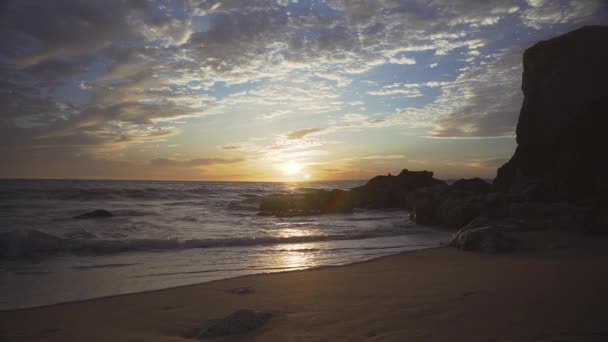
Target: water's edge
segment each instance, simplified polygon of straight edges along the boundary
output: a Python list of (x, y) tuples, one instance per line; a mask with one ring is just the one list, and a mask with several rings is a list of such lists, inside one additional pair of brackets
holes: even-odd
[(439, 243), (438, 245), (412, 249), (355, 261), (337, 264), (315, 266), (304, 268), (289, 270), (285, 270), (273, 272), (267, 272), (247, 274), (190, 284), (178, 285), (165, 288), (156, 289), (102, 296), (47, 304), (34, 306), (27, 306), (11, 309), (4, 309), (0, 308), (0, 312), (4, 313), (42, 309), (64, 305), (68, 305), (107, 299), (121, 297), (143, 294), (149, 294), (157, 292), (175, 290), (183, 288), (194, 287), (206, 284), (216, 283), (221, 281), (239, 279), (291, 272), (305, 272), (331, 268), (338, 268), (367, 263), (397, 256), (417, 252), (434, 249), (444, 248), (447, 246), (443, 243)]

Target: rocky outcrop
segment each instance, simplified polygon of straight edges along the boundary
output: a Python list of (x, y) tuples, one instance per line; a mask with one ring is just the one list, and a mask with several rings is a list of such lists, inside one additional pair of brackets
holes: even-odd
[(474, 178), (470, 179), (461, 179), (456, 181), (451, 185), (454, 189), (471, 192), (478, 193), (489, 193), (493, 191), (493, 188), (491, 184), (479, 178)]
[(512, 242), (504, 236), (500, 230), (494, 227), (489, 226), (470, 229), (464, 229), (457, 233), (450, 244), (451, 245), (462, 250), (471, 251), (476, 251), (486, 253), (498, 253), (507, 251), (512, 248)]
[(423, 188), (411, 193), (408, 199), (408, 207), (412, 217), (416, 223), (427, 225), (438, 225), (457, 229), (462, 227), (475, 218), (482, 215), (497, 218), (505, 217), (508, 213), (510, 200), (506, 195), (495, 193), (479, 193), (461, 190), (452, 186), (441, 185), (431, 187)]
[(446, 185), (443, 181), (433, 178), (433, 172), (425, 171), (411, 171), (404, 169), (398, 176), (391, 175), (374, 177), (363, 186), (348, 191), (335, 189), (330, 191), (326, 190), (313, 190), (302, 193), (288, 194), (279, 194), (263, 199), (260, 205), (261, 215), (293, 216), (330, 213), (349, 213), (355, 208), (375, 209), (388, 208), (407, 208), (407, 201), (408, 195), (418, 189), (425, 188), (435, 185)]
[(414, 191), (421, 188), (426, 188), (435, 185), (444, 185), (444, 182), (433, 178), (433, 172), (429, 171), (410, 171), (404, 168), (399, 175), (395, 176), (390, 175), (384, 176), (377, 176), (368, 181), (364, 186), (356, 188), (352, 190), (354, 203), (357, 207), (370, 209), (387, 208), (406, 208), (408, 195)]
[(608, 126), (608, 88), (605, 83), (608, 78), (608, 26), (588, 26), (549, 40), (540, 42), (525, 51), (523, 58), (523, 74), (522, 87), (524, 98), (516, 131), (518, 147), (510, 161), (498, 169), (495, 185), (501, 190), (522, 194), (526, 200), (541, 201), (565, 201), (595, 206), (599, 202), (606, 202), (608, 165), (604, 159), (608, 145), (604, 132)]

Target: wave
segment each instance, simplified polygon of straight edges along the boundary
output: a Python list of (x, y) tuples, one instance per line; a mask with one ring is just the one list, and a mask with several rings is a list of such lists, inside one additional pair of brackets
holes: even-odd
[(257, 237), (210, 239), (198, 239), (180, 240), (175, 238), (167, 239), (125, 239), (121, 240), (101, 239), (78, 239), (61, 237), (37, 230), (21, 230), (0, 234), (0, 257), (11, 258), (48, 256), (65, 254), (88, 255), (103, 255), (137, 251), (150, 251), (177, 250), (201, 248), (287, 244), (343, 240), (355, 240), (369, 238), (416, 234), (416, 232), (399, 230), (387, 230), (370, 233), (333, 235), (323, 235), (280, 237)]
[(103, 268), (115, 268), (126, 267), (130, 266), (137, 265), (137, 263), (114, 263), (112, 264), (102, 264), (98, 265), (78, 266), (74, 266), (70, 267), (71, 269), (80, 270), (98, 269)]

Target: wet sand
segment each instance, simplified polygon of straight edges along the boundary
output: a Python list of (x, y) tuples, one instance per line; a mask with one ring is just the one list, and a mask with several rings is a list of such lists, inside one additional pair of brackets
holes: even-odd
[[(550, 240), (545, 234), (528, 233), (521, 252), (499, 255), (489, 255), (457, 251), (447, 247), (401, 254), (352, 265), (312, 270), (250, 276), (185, 287), (0, 313), (0, 341), (193, 341), (193, 336), (211, 322), (241, 308), (250, 308), (277, 313), (276, 317), (260, 329), (243, 335), (212, 339), (219, 341), (608, 341), (608, 239), (555, 234)], [(249, 287), (251, 294), (235, 294), (229, 289)]]

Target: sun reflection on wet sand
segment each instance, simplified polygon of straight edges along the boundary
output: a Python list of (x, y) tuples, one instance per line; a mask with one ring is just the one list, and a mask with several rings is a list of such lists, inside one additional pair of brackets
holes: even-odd
[(279, 228), (279, 230), (277, 233), (279, 237), (284, 238), (294, 237), (298, 237), (313, 236), (318, 235), (321, 233), (317, 230), (319, 229), (299, 228)]
[(271, 262), (277, 267), (293, 270), (315, 267), (319, 265), (318, 255), (317, 250), (321, 247), (314, 243), (304, 243), (300, 244), (292, 244), (273, 247), (273, 250), (281, 250), (281, 252), (274, 254), (274, 258)]

